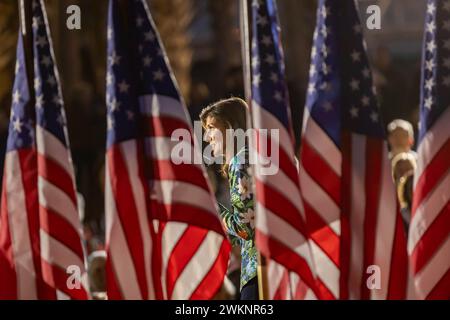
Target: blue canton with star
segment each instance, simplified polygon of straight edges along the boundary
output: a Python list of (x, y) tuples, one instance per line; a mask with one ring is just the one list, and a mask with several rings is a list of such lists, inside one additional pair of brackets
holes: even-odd
[[(141, 0), (128, 1), (129, 10), (124, 13), (121, 9), (119, 1), (115, 0), (109, 0), (109, 13), (107, 33), (108, 44), (107, 53), (107, 74), (106, 78), (107, 90), (106, 98), (107, 110), (107, 147), (131, 139), (137, 139), (141, 137), (140, 120), (139, 96), (154, 94), (168, 96), (181, 101), (181, 99), (168, 65), (166, 56), (145, 2)], [(124, 20), (123, 15), (128, 15)]]
[(384, 137), (384, 131), (380, 117), (372, 80), (371, 72), (366, 54), (366, 47), (362, 33), (362, 28), (355, 5), (353, 0), (336, 1), (332, 0), (320, 0), (318, 6), (316, 28), (314, 34), (306, 104), (311, 116), (333, 141), (339, 147), (341, 143), (341, 134), (342, 130), (374, 137)]
[(442, 113), (449, 107), (450, 101), (450, 0), (428, 0), (425, 24), (424, 44), (422, 55), (422, 68), (421, 87), (420, 110), (419, 137), (419, 142), (433, 125)]
[(290, 127), (289, 101), (287, 87), (285, 81), (285, 70), (283, 52), (281, 45), (280, 32), (275, 1), (269, 0), (254, 0), (252, 3), (252, 46), (251, 50), (252, 86), (252, 96), (253, 100), (277, 118), (289, 131)]
[[(35, 125), (40, 126), (54, 135), (63, 145), (68, 146), (66, 120), (58, 74), (54, 61), (54, 57), (45, 9), (43, 1), (33, 0), (32, 5), (32, 48), (25, 48), (21, 31), (20, 30), (17, 48), (17, 58), (15, 70), (15, 79), (13, 87), (12, 102), (10, 117), (10, 123), (7, 146), (7, 151), (23, 148), (29, 148), (35, 146)], [(25, 50), (32, 50), (33, 64), (34, 78), (33, 85), (28, 82), (25, 58)], [(35, 100), (34, 106), (30, 106), (33, 89)]]

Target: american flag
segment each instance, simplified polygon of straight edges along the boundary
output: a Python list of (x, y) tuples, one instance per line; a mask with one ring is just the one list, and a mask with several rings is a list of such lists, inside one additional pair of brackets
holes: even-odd
[[(372, 84), (371, 71), (366, 57), (362, 31), (354, 1), (319, 0), (316, 26), (312, 51), (300, 157), (300, 179), (308, 230), (310, 234), (313, 256), (323, 297), (329, 299), (385, 299), (405, 297), (407, 268), (406, 241), (401, 218), (397, 207), (396, 192), (393, 184), (384, 133)], [(373, 272), (372, 267), (380, 277), (379, 287), (368, 278)]]
[[(145, 1), (137, 0), (122, 2), (111, 0), (109, 4), (108, 32), (107, 93), (107, 142), (105, 195), (107, 234), (107, 273), (108, 293), (109, 299), (211, 299), (222, 284), (227, 268), (230, 246), (217, 215), (215, 200), (208, 183), (206, 173), (202, 164), (174, 163), (178, 160), (190, 160), (192, 155), (200, 152), (193, 136), (189, 118), (177, 88), (159, 37)], [(187, 159), (174, 150), (180, 142), (171, 138), (178, 128), (189, 134), (183, 145), (190, 153)]]
[[(269, 262), (267, 267), (269, 299), (308, 299), (317, 297), (311, 254), (302, 213), (303, 209), (300, 194), (299, 179), (294, 150), (294, 141), (286, 83), (284, 77), (284, 63), (275, 0), (255, 0), (252, 4), (252, 27), (251, 64), (252, 94), (251, 109), (253, 126), (256, 130), (255, 139), (251, 146), (255, 151), (249, 154), (257, 154), (262, 158), (255, 165), (256, 233), (257, 246), (262, 254)], [(272, 156), (274, 172), (264, 171), (263, 161), (268, 160), (266, 156)], [(279, 150), (279, 156), (276, 160), (275, 150)]]
[[(77, 209), (77, 199), (62, 97), (44, 5), (41, 1), (33, 0), (32, 5), (32, 25), (26, 38), (19, 32), (17, 55), (7, 147), (5, 160), (0, 222), (0, 299), (87, 299), (87, 292), (84, 254), (80, 238), (81, 226)], [(82, 278), (70, 279), (69, 270), (75, 270), (74, 275), (81, 274)], [(28, 64), (27, 55), (33, 56), (34, 62)], [(33, 75), (32, 84), (27, 77), (27, 72)]]
[(414, 193), (408, 243), (408, 250), (415, 283), (417, 297), (423, 299), (450, 299), (450, 293), (450, 181), (450, 131), (449, 127), (450, 115), (450, 1), (429, 0), (427, 7), (424, 40), (421, 89), (420, 118), (418, 146), (418, 162), (414, 180)]

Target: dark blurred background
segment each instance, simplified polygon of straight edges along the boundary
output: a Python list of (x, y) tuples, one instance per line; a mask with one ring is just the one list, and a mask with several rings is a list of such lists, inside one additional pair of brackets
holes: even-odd
[[(84, 199), (84, 212), (85, 232), (102, 235), (103, 200), (102, 187), (106, 129), (105, 112), (106, 22), (108, 0), (45, 0), (63, 92), (68, 121), (72, 153), (76, 169), (77, 189)], [(150, 8), (169, 56), (170, 61), (193, 120), (197, 119), (199, 111), (207, 104), (221, 98), (231, 96), (243, 96), (243, 89), (239, 21), (239, 0), (149, 0)], [(382, 13), (381, 30), (364, 30), (385, 125), (397, 117), (411, 121), (416, 127), (418, 117), (421, 46), (426, 5), (425, 0), (359, 0), (362, 22), (367, 21), (366, 6), (373, 4), (379, 5)], [(308, 77), (311, 44), (315, 23), (316, 0), (278, 0), (278, 5), (286, 63), (286, 73), (289, 89), (295, 132), (299, 136), (302, 113)], [(14, 77), (15, 50), (19, 20), (17, 0), (0, 0), (0, 161), (3, 161), (11, 99), (11, 89)], [(73, 4), (81, 7), (81, 30), (67, 30), (66, 25), (66, 7)], [(219, 177), (212, 173), (218, 192), (223, 194)]]

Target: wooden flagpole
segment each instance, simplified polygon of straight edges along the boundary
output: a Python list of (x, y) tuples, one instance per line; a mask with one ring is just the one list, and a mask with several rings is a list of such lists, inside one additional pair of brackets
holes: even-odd
[[(251, 31), (249, 25), (249, 21), (251, 21), (252, 13), (249, 9), (248, 0), (240, 0), (240, 27), (241, 43), (242, 59), (244, 83), (245, 94), (245, 98), (250, 110), (247, 110), (247, 128), (252, 128), (251, 111), (251, 56), (250, 52), (251, 48), (250, 42), (251, 36)], [(257, 274), (259, 293), (259, 300), (269, 300), (268, 288), (267, 265), (265, 257), (261, 255), (258, 250), (258, 259)], [(250, 138), (248, 143), (252, 144), (252, 138)], [(253, 185), (254, 187), (254, 177), (252, 177)]]

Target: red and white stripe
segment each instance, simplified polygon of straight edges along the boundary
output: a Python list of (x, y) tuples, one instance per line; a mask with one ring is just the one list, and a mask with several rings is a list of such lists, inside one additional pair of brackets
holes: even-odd
[[(407, 261), (405, 253), (405, 235), (397, 205), (396, 194), (391, 175), (391, 168), (388, 160), (387, 147), (383, 141), (355, 134), (344, 134), (341, 153), (327, 135), (317, 124), (305, 108), (305, 120), (301, 152), (300, 177), (307, 224), (311, 239), (311, 245), (320, 289), (324, 298), (333, 299), (405, 299), (407, 279)], [(370, 289), (366, 280), (372, 275), (371, 265), (379, 267), (381, 283), (379, 289)]]
[[(256, 155), (261, 160), (266, 161), (269, 154), (271, 163), (276, 169), (275, 173), (269, 175), (262, 171), (263, 164), (257, 160), (254, 166), (255, 179), (256, 239), (257, 245), (262, 255), (269, 261), (268, 270), (269, 274), (273, 273), (278, 276), (268, 277), (270, 299), (283, 298), (297, 298), (301, 296), (295, 294), (295, 289), (289, 288), (290, 295), (286, 291), (290, 286), (290, 273), (295, 273), (300, 281), (314, 293), (316, 289), (314, 267), (302, 213), (303, 207), (300, 195), (300, 188), (292, 138), (288, 131), (270, 112), (258, 105), (256, 101), (252, 101), (252, 116), (255, 133), (250, 144), (250, 156)], [(272, 134), (278, 132), (278, 137)]]
[(450, 299), (450, 201), (450, 131), (448, 127), (450, 120), (450, 108), (447, 108), (430, 130), (425, 134), (418, 147), (418, 164), (414, 179), (414, 193), (408, 243), (408, 252), (414, 279), (417, 298), (424, 299)]
[(301, 149), (300, 156), (300, 183), (304, 208), (309, 235), (313, 258), (316, 266), (317, 280), (322, 299), (338, 299), (340, 292), (340, 242), (341, 226), (340, 217), (341, 213), (340, 202), (340, 187), (342, 156), (340, 152), (328, 136), (309, 115), (309, 111), (305, 107)]
[[(0, 297), (10, 299), (87, 299), (87, 275), (85, 269), (84, 253), (81, 242), (81, 225), (79, 219), (72, 164), (69, 151), (62, 143), (49, 132), (37, 125), (36, 130), (36, 149), (13, 151), (7, 152), (5, 160), (5, 170), (0, 229), (1, 258), (2, 282)], [(74, 268), (78, 271), (74, 277), (70, 277), (69, 268)]]
[[(207, 181), (206, 173), (201, 164), (190, 163), (192, 156), (177, 160), (176, 146), (183, 146), (193, 154), (198, 151), (183, 105), (175, 99), (158, 95), (140, 96), (140, 108), (142, 116), (149, 122), (148, 131), (142, 143), (127, 141), (111, 148), (108, 153), (107, 185), (106, 189), (108, 250), (108, 278), (111, 283), (109, 297), (119, 299), (211, 299), (223, 283), (229, 257), (230, 246), (217, 215), (215, 200)], [(178, 129), (186, 129), (188, 141), (180, 143), (171, 139), (172, 133)], [(185, 163), (175, 164), (178, 160), (185, 160)]]

